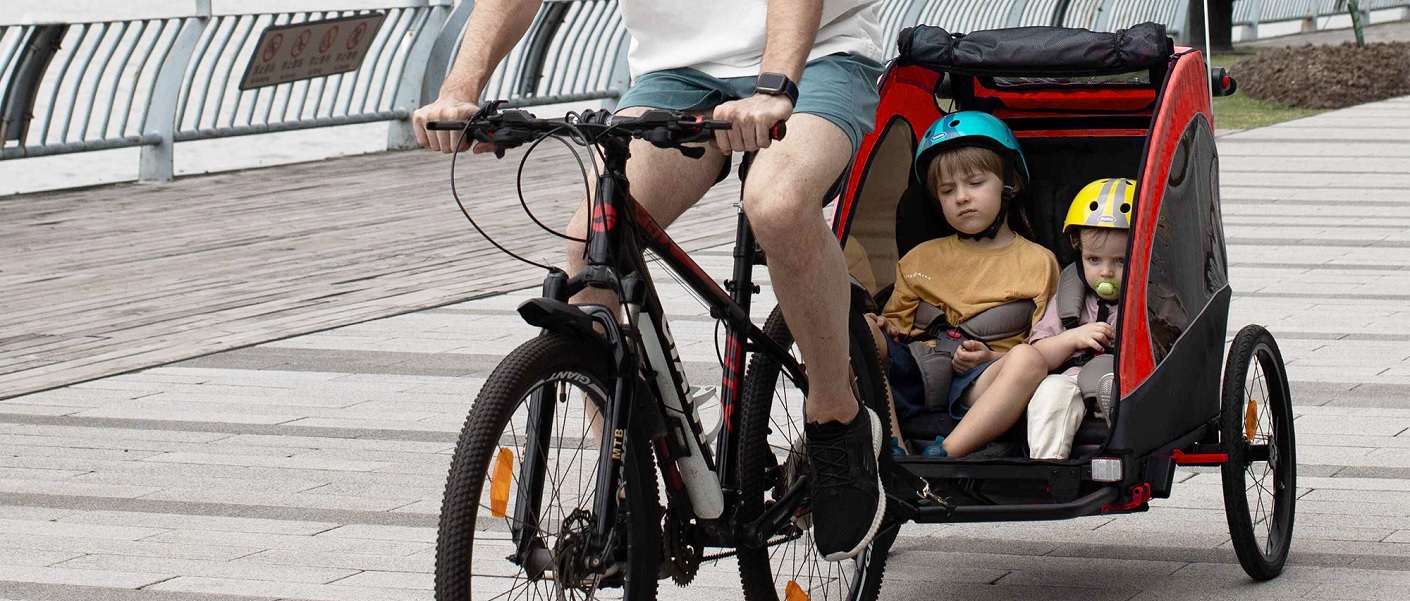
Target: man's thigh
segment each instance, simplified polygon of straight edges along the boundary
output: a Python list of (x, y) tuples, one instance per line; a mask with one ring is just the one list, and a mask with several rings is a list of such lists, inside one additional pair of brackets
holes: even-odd
[[(855, 55), (830, 55), (808, 62), (799, 84), (800, 94), (797, 107), (788, 122), (788, 135), (760, 153), (753, 169), (759, 180), (779, 183), (787, 197), (796, 189), (798, 198), (816, 199), (818, 209), (827, 201), (823, 197), (847, 167), (860, 144), (861, 138), (872, 129), (879, 100), (876, 81), (883, 67), (873, 60)], [(771, 187), (770, 197), (777, 194)]]
[[(659, 224), (668, 225), (699, 200), (717, 181), (723, 169), (727, 168), (727, 158), (711, 148), (699, 159), (687, 158), (676, 149), (661, 149), (639, 139), (631, 142), (627, 172), (633, 195)], [(679, 69), (644, 75), (622, 96), (618, 115), (637, 116), (651, 109), (666, 109), (708, 114), (714, 106), (731, 99), (723, 82), (695, 70)]]

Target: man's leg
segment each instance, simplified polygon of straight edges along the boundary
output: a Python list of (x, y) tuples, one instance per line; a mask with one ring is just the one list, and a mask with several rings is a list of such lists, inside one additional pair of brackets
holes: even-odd
[(821, 213), (826, 193), (849, 163), (851, 144), (845, 133), (833, 123), (813, 114), (798, 114), (788, 120), (788, 135), (759, 154), (745, 185), (744, 208), (766, 254), (773, 287), (786, 320), (807, 363), (810, 392), (804, 412), (810, 422), (850, 422), (858, 408), (847, 381), (848, 367), (847, 312), (850, 295), (845, 261), (838, 242)]
[[(627, 172), (633, 197), (645, 208), (662, 227), (666, 227), (697, 202), (715, 182), (726, 158), (712, 149), (699, 159), (684, 157), (678, 150), (657, 148), (644, 141), (634, 140), (631, 144)], [(574, 304), (597, 304), (615, 308), (617, 300), (613, 292), (596, 289), (586, 289), (571, 299)], [(586, 266), (583, 243), (569, 241), (568, 250), (568, 274), (576, 274)], [(586, 198), (570, 222), (567, 233), (577, 238), (583, 238), (586, 231), (588, 211)], [(638, 116), (650, 109), (641, 107), (623, 109), (618, 114), (626, 116)], [(596, 181), (589, 183), (595, 189)]]
[(771, 281), (780, 306), (808, 367), (809, 393), (805, 403), (805, 433), (808, 449), (815, 540), (819, 553), (829, 562), (854, 557), (874, 538), (884, 514), (885, 499), (877, 469), (877, 455), (885, 449), (880, 421), (870, 409), (859, 408), (850, 387), (846, 320), (850, 295), (845, 262), (839, 245), (822, 215), (823, 197), (850, 160), (851, 140), (840, 127), (822, 117), (804, 113), (790, 117), (788, 136), (760, 153), (745, 184), (744, 207), (767, 258)]

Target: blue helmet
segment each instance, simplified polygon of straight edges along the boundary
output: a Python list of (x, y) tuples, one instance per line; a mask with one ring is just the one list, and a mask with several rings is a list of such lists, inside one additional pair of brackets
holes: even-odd
[(925, 177), (922, 171), (938, 153), (946, 149), (964, 146), (979, 146), (988, 148), (996, 152), (1014, 172), (1023, 187), (1028, 183), (1029, 174), (1023, 154), (1013, 133), (1003, 121), (987, 113), (979, 111), (961, 111), (942, 116), (930, 126), (920, 140), (915, 157), (914, 168), (917, 178), (924, 184)]

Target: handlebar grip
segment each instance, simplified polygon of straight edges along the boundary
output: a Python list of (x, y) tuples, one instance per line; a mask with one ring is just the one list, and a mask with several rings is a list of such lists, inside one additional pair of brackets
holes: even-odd
[(425, 123), (426, 130), (441, 131), (461, 131), (465, 129), (468, 122), (464, 121), (429, 121)]
[(771, 139), (777, 141), (785, 138), (787, 131), (786, 122), (780, 121), (770, 128), (769, 133)]

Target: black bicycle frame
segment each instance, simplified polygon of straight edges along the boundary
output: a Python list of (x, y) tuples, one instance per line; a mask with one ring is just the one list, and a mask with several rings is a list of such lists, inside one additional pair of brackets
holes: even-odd
[[(627, 139), (609, 138), (601, 142), (605, 160), (589, 210), (585, 270), (564, 282), (562, 272), (551, 275), (544, 288), (544, 297), (564, 302), (588, 287), (614, 291), (624, 307), (648, 318), (656, 340), (666, 347), (673, 346), (660, 301), (649, 274), (641, 246), (648, 248), (709, 306), (711, 316), (724, 322), (727, 334), (721, 392), (722, 425), (715, 445), (716, 455), (711, 457), (704, 440), (697, 440), (709, 466), (716, 472), (721, 487), (728, 496), (738, 491), (735, 451), (738, 443), (736, 407), (740, 400), (747, 352), (762, 352), (777, 360), (802, 391), (807, 394), (801, 366), (791, 354), (750, 321), (749, 308), (753, 292), (752, 269), (758, 262), (753, 234), (743, 213), (739, 214), (732, 280), (727, 280), (728, 292), (683, 251), (631, 196), (625, 172), (628, 150)], [(616, 522), (618, 495), (604, 491), (616, 491), (624, 456), (622, 451), (636, 395), (636, 372), (618, 374), (609, 404), (598, 463), (611, 468), (600, 470), (594, 509), (596, 518), (593, 543), (604, 546)], [(685, 485), (676, 466), (669, 433), (654, 444), (669, 495), (684, 495)], [(672, 348), (661, 348), (658, 357), (666, 357), (665, 365), (647, 364), (651, 370), (671, 370), (677, 394), (688, 415), (695, 414), (683, 374), (676, 373), (678, 357)], [(626, 353), (630, 366), (642, 365), (634, 340), (647, 344), (641, 332), (628, 331), (634, 324), (622, 324), (621, 337), (613, 336), (619, 324), (603, 324), (622, 347), (615, 352)], [(524, 472), (533, 483), (542, 482), (543, 456), (532, 452), (524, 458)], [(536, 406), (554, 401), (546, 393), (532, 399), (531, 416), (552, 416), (552, 408)], [(542, 498), (529, 498), (528, 507), (516, 507), (516, 518), (537, 515)], [(733, 515), (727, 511), (721, 518), (727, 527), (716, 530), (732, 537)], [(528, 548), (521, 537), (521, 559)], [(726, 507), (738, 505), (727, 500)]]

